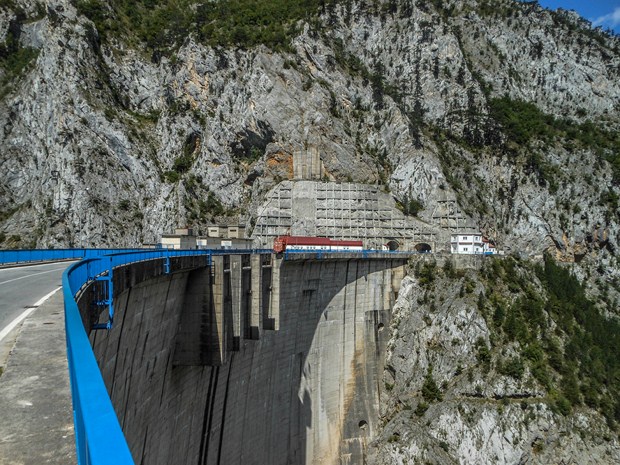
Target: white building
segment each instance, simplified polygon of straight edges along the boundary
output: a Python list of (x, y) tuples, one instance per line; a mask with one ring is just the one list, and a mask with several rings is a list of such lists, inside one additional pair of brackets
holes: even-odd
[(451, 234), (451, 253), (456, 254), (495, 254), (496, 250), (495, 245), (481, 234), (480, 232), (471, 232), (467, 233)]
[(163, 234), (160, 243), (162, 248), (173, 249), (196, 249), (197, 244), (196, 241), (196, 237), (191, 228), (177, 228), (174, 234)]
[(197, 240), (197, 247), (200, 249), (252, 249), (253, 239), (235, 238), (205, 237), (199, 237)]

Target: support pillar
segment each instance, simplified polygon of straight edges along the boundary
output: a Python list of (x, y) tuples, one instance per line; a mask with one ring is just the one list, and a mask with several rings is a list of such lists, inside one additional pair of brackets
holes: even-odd
[(259, 329), (261, 326), (262, 296), (262, 256), (257, 254), (251, 256), (250, 263), (251, 268), (250, 289), (250, 300), (249, 319), (246, 337), (249, 339), (259, 340)]

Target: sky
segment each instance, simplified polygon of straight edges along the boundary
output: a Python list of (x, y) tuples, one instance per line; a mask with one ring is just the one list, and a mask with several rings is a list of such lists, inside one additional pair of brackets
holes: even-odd
[(609, 28), (614, 30), (616, 34), (620, 34), (620, 0), (539, 0), (539, 5), (552, 9), (562, 8), (568, 10), (574, 10), (583, 17), (591, 21), (595, 27), (601, 26), (605, 29)]

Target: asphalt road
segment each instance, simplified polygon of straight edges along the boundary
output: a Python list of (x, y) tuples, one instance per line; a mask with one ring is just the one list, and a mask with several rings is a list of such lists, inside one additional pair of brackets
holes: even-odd
[(0, 269), (0, 332), (16, 318), (47, 294), (61, 286), (62, 274), (67, 267), (74, 262), (59, 262), (11, 268)]

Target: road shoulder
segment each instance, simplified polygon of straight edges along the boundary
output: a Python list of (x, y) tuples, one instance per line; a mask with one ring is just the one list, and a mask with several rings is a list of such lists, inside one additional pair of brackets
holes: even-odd
[(0, 424), (0, 465), (56, 464), (61, 465), (76, 463), (71, 400), (66, 351), (63, 300), (62, 292), (58, 291), (48, 300), (39, 306), (22, 324), (0, 380), (0, 410), (2, 417)]

